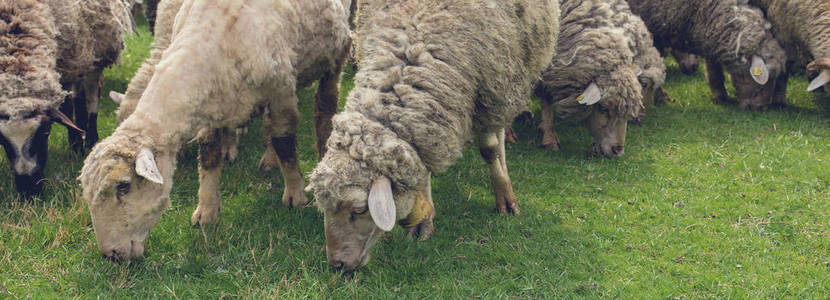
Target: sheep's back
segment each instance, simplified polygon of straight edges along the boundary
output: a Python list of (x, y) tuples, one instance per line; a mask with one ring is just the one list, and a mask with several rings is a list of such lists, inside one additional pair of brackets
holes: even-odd
[(360, 71), (356, 76), (355, 83), (357, 90), (363, 88), (381, 92), (379, 98), (350, 96), (346, 111), (358, 111), (384, 124), (417, 148), (425, 164), (433, 171), (438, 172), (447, 168), (460, 154), (461, 146), (470, 139), (473, 132), (493, 130), (504, 127), (519, 112), (526, 108), (532, 84), (553, 56), (558, 24), (558, 1), (499, 1), (487, 0), (465, 1), (428, 0), (388, 1), (382, 2), (369, 0), (361, 2), (356, 45)]
[(758, 6), (765, 12), (768, 19), (773, 25), (772, 30), (775, 36), (791, 56), (798, 55), (800, 60), (808, 60), (821, 57), (830, 57), (830, 0), (750, 0), (750, 4)]
[(130, 27), (129, 11), (124, 3), (119, 0), (86, 0), (82, 1), (46, 0), (54, 17), (58, 32), (58, 52), (57, 67), (62, 76), (61, 82), (73, 82), (85, 73), (104, 68), (115, 62), (124, 46), (123, 37)]

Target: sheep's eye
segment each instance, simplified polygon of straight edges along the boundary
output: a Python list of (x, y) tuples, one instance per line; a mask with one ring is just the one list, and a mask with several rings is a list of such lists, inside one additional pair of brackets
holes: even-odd
[(362, 215), (368, 212), (368, 207), (366, 206), (362, 206), (364, 207), (356, 207), (352, 208), (352, 214), (357, 215)]
[(119, 197), (124, 196), (130, 192), (131, 187), (130, 183), (124, 182), (120, 183), (119, 183), (116, 188), (118, 198)]
[(6, 114), (0, 114), (0, 120), (1, 120), (5, 121), (10, 119), (10, 116)]

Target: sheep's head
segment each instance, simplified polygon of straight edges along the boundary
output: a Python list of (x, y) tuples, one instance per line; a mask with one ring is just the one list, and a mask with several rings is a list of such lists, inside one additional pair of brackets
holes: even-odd
[(116, 261), (127, 261), (142, 256), (145, 249), (145, 244), (150, 230), (169, 206), (169, 195), (173, 168), (172, 155), (155, 158), (152, 150), (146, 147), (124, 148), (135, 143), (119, 143), (119, 137), (111, 137), (94, 147), (85, 161), (80, 178), (84, 197), (88, 204), (99, 249), (103, 255)]
[(787, 87), (778, 83), (776, 79), (785, 72), (786, 56), (784, 51), (774, 39), (769, 38), (762, 43), (759, 51), (754, 55), (748, 58), (745, 64), (728, 68), (727, 70), (731, 78), (736, 91), (736, 96), (742, 109), (748, 109), (757, 110), (764, 109), (773, 102), (773, 98), (779, 90)]
[(73, 124), (71, 120), (47, 102), (39, 99), (31, 98), (18, 98), (4, 101), (4, 105), (0, 105), (0, 145), (3, 146), (15, 176), (15, 183), (17, 191), (25, 197), (35, 196), (41, 192), (43, 185), (43, 171), (47, 162), (48, 138), (53, 122), (58, 122), (67, 126), (72, 130), (80, 130)]
[(591, 151), (594, 155), (615, 158), (623, 155), (628, 121), (638, 116), (643, 108), (643, 92), (634, 70), (625, 69), (612, 72), (610, 74), (588, 84), (584, 90), (556, 103), (558, 112), (566, 119), (584, 119), (588, 128), (595, 139)]
[[(424, 199), (425, 191), (429, 177), (411, 146), (394, 137), (391, 132), (375, 123), (362, 119), (350, 119), (342, 114), (335, 118), (333, 133), (327, 144), (328, 150), (324, 158), (313, 172), (307, 190), (313, 191), (318, 207), (324, 216), (327, 258), (334, 267), (349, 271), (365, 265), (369, 260), (371, 249), (384, 232), (392, 230), (397, 220), (406, 220), (412, 212), (417, 199)], [(410, 219), (410, 223), (419, 221)]]

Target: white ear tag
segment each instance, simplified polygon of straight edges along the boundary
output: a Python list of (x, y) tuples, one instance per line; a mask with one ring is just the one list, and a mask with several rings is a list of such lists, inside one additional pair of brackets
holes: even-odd
[(752, 63), (750, 69), (750, 73), (754, 81), (761, 85), (765, 85), (769, 79), (769, 70), (766, 64), (762, 58), (756, 55), (752, 57)]
[(601, 99), (602, 96), (599, 88), (596, 84), (592, 82), (586, 89), (577, 99), (579, 103), (588, 106), (598, 103)]
[(162, 176), (154, 159), (154, 155), (150, 149), (145, 147), (140, 150), (137, 156), (136, 161), (135, 169), (137, 174), (142, 177), (152, 182), (159, 184), (163, 184), (164, 181)]
[(372, 183), (368, 198), (368, 205), (370, 214), (375, 224), (383, 231), (390, 231), (394, 228), (396, 217), (396, 208), (393, 196), (390, 180), (386, 176), (381, 176)]

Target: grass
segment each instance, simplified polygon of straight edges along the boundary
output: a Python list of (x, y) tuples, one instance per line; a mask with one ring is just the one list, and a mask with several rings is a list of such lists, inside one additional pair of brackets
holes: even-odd
[[(315, 208), (289, 210), (280, 204), (282, 180), (277, 172), (263, 176), (255, 172), (261, 149), (258, 122), (242, 140), (240, 158), (226, 165), (222, 183), (223, 208), (219, 224), (202, 229), (190, 227), (189, 218), (197, 203), (196, 147), (188, 144), (181, 158), (172, 195), (172, 207), (151, 232), (144, 260), (127, 265), (114, 264), (99, 255), (87, 206), (79, 197), (77, 177), (83, 159), (68, 151), (65, 129), (56, 127), (50, 139), (49, 183), (42, 198), (27, 202), (16, 199), (9, 168), (0, 168), (0, 233), (0, 298), (178, 298), (269, 297), (312, 298), (556, 298), (609, 297), (634, 298), (765, 298), (769, 297), (820, 298), (830, 293), (830, 242), (828, 228), (830, 186), (828, 102), (805, 92), (806, 82), (801, 75), (790, 83), (789, 107), (762, 112), (744, 112), (733, 106), (712, 105), (701, 73), (684, 77), (670, 60), (667, 88), (677, 102), (653, 108), (642, 126), (630, 126), (625, 157), (616, 160), (595, 158), (586, 154), (592, 138), (580, 124), (564, 124), (558, 127), (563, 147), (558, 153), (540, 149), (534, 123), (516, 124), (520, 143), (508, 145), (508, 162), (523, 214), (517, 217), (495, 215), (486, 166), (471, 146), (449, 171), (434, 177), (433, 185), (437, 211), (435, 236), (425, 242), (410, 241), (399, 227), (378, 242), (369, 266), (350, 275), (336, 271), (326, 264), (322, 218)], [(122, 66), (108, 71), (104, 95), (111, 89), (122, 91), (146, 54), (151, 39), (142, 25), (141, 35), (129, 39)], [(301, 167), (307, 174), (315, 165), (310, 116), (313, 88), (299, 92), (303, 118), (299, 140)], [(114, 104), (104, 99), (99, 128), (104, 138), (114, 130)], [(346, 74), (343, 95), (351, 86), (351, 74)]]

